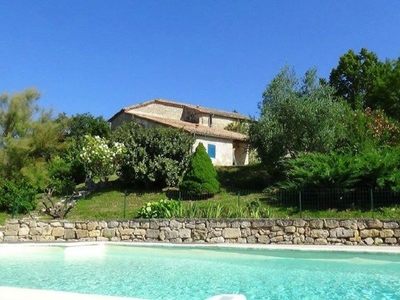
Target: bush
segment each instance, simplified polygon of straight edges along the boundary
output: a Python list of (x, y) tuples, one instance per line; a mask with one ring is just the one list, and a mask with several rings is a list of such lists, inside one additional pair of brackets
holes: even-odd
[(138, 218), (147, 218), (145, 219), (154, 218), (170, 218), (176, 216), (181, 211), (182, 205), (180, 201), (168, 200), (161, 200), (157, 202), (149, 202), (141, 207), (137, 215)]
[(73, 166), (72, 162), (66, 160), (59, 157), (54, 157), (49, 164), (49, 176), (51, 180), (51, 187), (54, 187), (55, 194), (60, 195), (68, 195), (72, 193), (75, 189), (75, 184), (73, 176)]
[(187, 172), (185, 174), (182, 182), (180, 186), (179, 185), (180, 190), (192, 195), (201, 196), (208, 194), (211, 196), (218, 192), (220, 187), (220, 184), (217, 178), (217, 173), (202, 143), (199, 143), (194, 154), (192, 155)]
[(123, 158), (121, 162), (121, 178), (126, 184), (133, 185), (140, 188), (155, 188), (172, 187), (178, 185), (188, 164), (190, 156), (190, 151), (193, 144), (193, 140), (192, 136), (181, 130), (170, 128), (164, 128), (160, 127), (143, 129), (136, 122), (130, 122), (124, 124), (118, 128), (114, 135), (115, 141), (124, 143), (126, 150)]
[(36, 203), (35, 199), (36, 193), (36, 189), (30, 184), (26, 178), (23, 178), (18, 181), (8, 180), (10, 179), (0, 179), (0, 210), (10, 213), (27, 213), (31, 211), (36, 208)]

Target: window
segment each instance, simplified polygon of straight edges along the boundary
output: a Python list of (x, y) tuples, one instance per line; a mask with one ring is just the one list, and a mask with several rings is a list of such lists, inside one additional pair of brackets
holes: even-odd
[(216, 156), (216, 146), (212, 144), (208, 144), (208, 148), (207, 150), (209, 151), (207, 151), (210, 158), (215, 158)]
[(212, 127), (212, 123), (213, 119), (212, 121), (213, 115), (209, 115), (208, 122), (208, 126), (211, 127)]

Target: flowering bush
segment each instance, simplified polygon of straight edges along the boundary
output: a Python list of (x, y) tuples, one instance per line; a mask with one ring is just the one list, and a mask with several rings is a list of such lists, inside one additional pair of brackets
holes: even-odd
[(107, 181), (109, 176), (115, 173), (118, 167), (123, 155), (125, 148), (124, 144), (115, 142), (110, 146), (108, 140), (104, 138), (97, 136), (93, 137), (88, 135), (86, 135), (83, 143), (83, 147), (80, 156), (83, 160), (85, 165), (85, 169), (88, 177), (98, 177), (102, 181)]
[(161, 200), (157, 202), (149, 202), (141, 207), (138, 213), (137, 217), (140, 218), (147, 218), (145, 219), (154, 218), (170, 218), (176, 216), (180, 211), (182, 207), (182, 205), (180, 201), (168, 200)]

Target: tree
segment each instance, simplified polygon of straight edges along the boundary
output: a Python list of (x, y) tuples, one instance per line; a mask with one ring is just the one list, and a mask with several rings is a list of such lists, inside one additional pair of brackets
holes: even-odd
[(179, 187), (180, 190), (195, 196), (211, 196), (218, 192), (220, 187), (220, 184), (217, 178), (218, 176), (210, 158), (207, 153), (205, 148), (202, 143), (199, 143), (195, 151), (190, 160), (189, 166)]
[(113, 142), (115, 143), (110, 143), (107, 139), (97, 136), (93, 137), (87, 134), (83, 142), (83, 146), (81, 154), (81, 158), (83, 159), (88, 177), (96, 177), (100, 179), (100, 181), (107, 182), (110, 175), (114, 175), (119, 166), (122, 157), (125, 150), (125, 147), (123, 143)]
[(28, 89), (23, 92), (12, 95), (4, 94), (0, 96), (0, 172), (3, 177), (10, 178), (17, 178), (27, 174), (31, 179), (31, 183), (44, 176), (45, 165), (57, 151), (60, 143), (59, 139), (61, 132), (61, 127), (53, 121), (51, 111), (42, 109), (38, 106), (37, 101), (40, 97), (39, 92), (34, 89)]
[(101, 116), (95, 117), (88, 113), (78, 114), (74, 115), (66, 120), (66, 133), (67, 137), (71, 137), (79, 140), (83, 139), (86, 135), (103, 137), (105, 138), (109, 138), (111, 132), (109, 123)]
[(336, 89), (336, 95), (345, 99), (353, 109), (365, 109), (369, 107), (373, 110), (378, 109), (384, 110), (387, 115), (398, 120), (400, 119), (400, 59), (380, 61), (375, 53), (369, 51), (363, 47), (360, 52), (357, 54), (352, 50), (341, 56), (339, 60), (338, 66), (331, 71), (329, 79), (329, 84)]
[(349, 110), (346, 104), (334, 98), (334, 89), (328, 85), (322, 84), (318, 82), (315, 69), (308, 70), (301, 82), (296, 77), (295, 71), (286, 65), (269, 84), (263, 94), (263, 100), (259, 103), (260, 119), (251, 123), (250, 128), (250, 145), (256, 149), (261, 160), (270, 170), (274, 170), (278, 165), (281, 158), (285, 156), (296, 157), (298, 152), (315, 152), (326, 153), (334, 149), (340, 140), (346, 138), (346, 126), (344, 121), (347, 117)]
[(155, 187), (170, 187), (178, 185), (188, 164), (193, 143), (193, 137), (185, 132), (177, 129), (160, 127), (150, 128), (145, 129), (140, 126), (135, 121), (125, 123), (116, 130), (113, 135), (115, 141), (124, 143), (126, 150), (121, 163), (121, 178), (125, 183), (139, 187), (144, 187), (148, 188)]

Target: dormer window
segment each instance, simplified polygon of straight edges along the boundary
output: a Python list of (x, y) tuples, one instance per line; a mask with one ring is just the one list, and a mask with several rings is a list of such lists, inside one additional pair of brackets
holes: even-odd
[(212, 119), (213, 115), (209, 115), (208, 124), (209, 127), (212, 127)]

